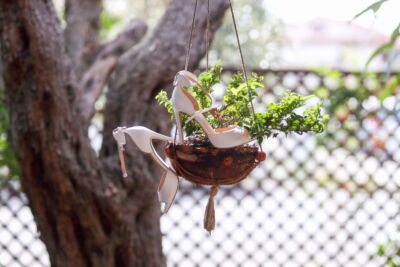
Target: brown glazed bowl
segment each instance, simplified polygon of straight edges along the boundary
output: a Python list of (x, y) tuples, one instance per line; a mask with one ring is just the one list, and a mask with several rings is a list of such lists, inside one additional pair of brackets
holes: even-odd
[(265, 152), (259, 152), (257, 146), (246, 145), (225, 149), (216, 148), (208, 143), (204, 143), (185, 141), (184, 144), (175, 145), (170, 141), (164, 148), (164, 152), (171, 162), (178, 175), (183, 177), (193, 183), (201, 185), (231, 185), (239, 182), (247, 177), (249, 173), (265, 159)]

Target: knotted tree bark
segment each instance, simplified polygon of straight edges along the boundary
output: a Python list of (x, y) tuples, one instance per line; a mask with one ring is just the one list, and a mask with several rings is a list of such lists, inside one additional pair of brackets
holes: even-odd
[[(144, 125), (156, 131), (166, 132), (170, 125), (161, 119), (159, 109), (153, 98), (162, 87), (169, 88), (175, 73), (183, 68), (194, 2), (185, 0), (173, 0), (157, 27), (143, 39), (146, 31), (145, 22), (134, 20), (125, 31), (109, 44), (99, 44), (97, 36), (101, 9), (100, 0), (66, 0), (66, 29), (62, 30), (51, 0), (0, 0), (0, 41), (4, 80), (11, 121), (12, 137), (21, 170), (21, 184), (26, 193), (40, 233), (49, 253), (52, 266), (165, 266), (165, 259), (162, 253), (159, 204), (155, 193), (159, 177), (150, 160), (134, 150), (132, 144), (128, 144), (128, 150), (132, 150), (127, 159), (129, 178), (121, 178), (116, 147), (111, 134), (113, 128), (119, 125)], [(108, 82), (107, 102), (104, 112), (104, 137), (100, 154), (96, 155), (89, 142), (87, 128), (94, 113), (94, 104), (101, 93)], [(199, 1), (195, 32), (189, 69), (195, 69), (205, 52), (204, 36), (207, 14), (206, 1)], [(227, 6), (227, 0), (212, 0), (211, 36), (220, 24)]]

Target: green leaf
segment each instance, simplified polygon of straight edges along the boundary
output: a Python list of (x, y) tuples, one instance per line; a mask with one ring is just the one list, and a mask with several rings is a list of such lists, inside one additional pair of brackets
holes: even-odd
[(377, 255), (379, 256), (383, 256), (384, 255), (385, 247), (384, 245), (379, 245)]
[(385, 72), (384, 80), (386, 83), (392, 71), (393, 65), (394, 63), (400, 55), (400, 49), (399, 49), (393, 53), (388, 60), (387, 66)]
[(373, 11), (375, 13), (381, 8), (382, 4), (386, 2), (387, 1), (389, 0), (380, 0), (372, 4), (362, 11), (356, 15), (355, 16), (353, 19), (353, 20), (357, 18), (365, 13), (369, 11)]
[(382, 103), (385, 99), (393, 94), (400, 83), (400, 74), (399, 73), (398, 75), (391, 78), (393, 79), (389, 80), (384, 89), (379, 95), (380, 102)]
[(382, 45), (376, 49), (368, 59), (366, 65), (366, 69), (370, 63), (375, 57), (384, 52), (392, 49), (397, 39), (400, 35), (400, 23), (393, 31), (391, 34), (390, 40), (385, 44)]
[(305, 101), (314, 97), (316, 96), (314, 95), (307, 95), (309, 96), (304, 96), (300, 98), (304, 101)]
[(156, 96), (155, 98), (160, 105), (164, 105), (164, 106), (167, 110), (170, 115), (171, 115), (171, 119), (173, 120), (175, 116), (174, 109), (170, 100), (167, 95), (167, 92), (163, 90), (161, 90)]
[(232, 88), (231, 91), (233, 95), (237, 96), (240, 91), (244, 89), (245, 86), (246, 88), (246, 84), (241, 84), (240, 86), (236, 88)]

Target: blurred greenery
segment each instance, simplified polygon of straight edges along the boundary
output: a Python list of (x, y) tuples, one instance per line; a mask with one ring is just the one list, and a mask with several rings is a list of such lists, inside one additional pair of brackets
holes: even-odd
[(10, 133), (10, 125), (8, 113), (8, 110), (6, 106), (4, 88), (3, 84), (0, 80), (0, 188), (6, 185), (7, 182), (13, 179), (17, 179), (19, 176), (19, 169), (11, 142)]
[[(331, 126), (321, 135), (317, 137), (319, 145), (326, 145), (331, 148), (343, 146), (348, 150), (354, 152), (366, 149), (365, 147), (360, 147), (360, 141), (357, 134), (363, 127), (360, 123), (367, 117), (379, 124), (379, 120), (375, 115), (376, 108), (379, 108), (379, 102), (383, 105), (385, 100), (390, 94), (383, 98), (382, 95), (385, 91), (385, 87), (382, 83), (383, 74), (370, 72), (366, 73), (357, 72), (343, 73), (337, 70), (326, 68), (314, 69), (315, 73), (322, 77), (323, 83), (311, 92), (324, 100), (324, 106), (327, 114), (331, 115), (332, 119)], [(376, 147), (383, 149), (385, 145), (384, 141), (379, 140), (373, 133), (370, 138)], [(343, 140), (336, 140), (338, 131), (347, 137)], [(393, 75), (390, 80), (394, 79), (397, 81), (398, 75)]]
[(385, 85), (381, 91), (380, 89), (379, 98), (381, 103), (388, 97), (392, 95), (394, 95), (395, 91), (399, 89), (398, 88), (400, 83), (400, 74), (398, 74), (392, 77), (393, 78), (388, 79)]
[[(271, 15), (268, 11), (268, 1), (264, 0), (237, 0), (233, 2), (241, 40), (247, 65), (258, 68), (269, 68), (278, 66), (280, 58), (281, 49), (284, 43), (285, 25), (280, 19)], [(125, 28), (128, 22), (133, 18), (143, 18), (149, 26), (150, 30), (156, 26), (171, 0), (142, 0), (138, 1), (132, 0), (115, 1), (111, 0), (103, 0), (103, 11), (101, 15), (101, 26), (102, 24), (101, 36), (103, 41), (109, 41)], [(213, 42), (210, 55), (210, 64), (214, 64), (219, 60), (223, 61), (225, 67), (237, 66), (239, 62), (239, 57), (230, 14), (227, 12), (222, 26), (218, 31)], [(400, 58), (400, 50), (395, 47), (395, 43), (399, 36), (400, 32), (400, 23), (393, 31), (391, 38), (388, 43), (378, 48), (370, 57), (369, 62), (382, 52), (389, 54), (388, 67), (388, 71), (390, 71), (392, 64), (396, 58)], [(360, 12), (354, 16), (354, 20), (369, 12), (373, 12), (377, 14), (385, 3), (393, 0), (378, 0), (365, 8)], [(63, 11), (63, 6), (64, 0), (54, 0), (57, 10), (62, 18)]]
[(378, 246), (378, 250), (377, 255), (385, 259), (386, 266), (393, 267), (399, 267), (400, 265), (400, 241), (398, 240), (396, 241), (389, 241), (387, 244)]
[(381, 8), (382, 4), (388, 1), (389, 0), (380, 0), (373, 3), (356, 15), (355, 15), (354, 19), (355, 19), (364, 14), (370, 11), (373, 11), (375, 13)]
[[(400, 36), (400, 18), (398, 25), (394, 28), (388, 41), (375, 49), (372, 53), (368, 59), (366, 63), (366, 70), (370, 63), (378, 56), (384, 54), (388, 55), (388, 62), (386, 70), (386, 77), (385, 79), (386, 83), (382, 90), (380, 94), (380, 99), (382, 103), (389, 96), (394, 94), (396, 90), (398, 90), (400, 83), (399, 74), (394, 79), (390, 80), (387, 79), (392, 71), (393, 65), (400, 55), (400, 49), (396, 45), (397, 41)], [(392, 0), (378, 0), (367, 7), (355, 16), (354, 19), (358, 18), (368, 12), (372, 11), (376, 15), (384, 3)], [(386, 15), (385, 13), (381, 15)]]
[[(367, 61), (366, 66), (367, 68), (371, 61), (379, 55), (385, 52), (389, 52), (394, 49), (397, 40), (400, 35), (400, 22), (397, 27), (393, 30), (389, 40), (388, 42), (378, 47), (371, 55)], [(370, 11), (371, 11), (376, 15), (384, 3), (393, 0), (378, 0), (370, 5), (359, 13), (355, 15), (354, 19), (355, 19), (361, 16)]]
[[(271, 68), (276, 66), (280, 58), (280, 54), (283, 43), (284, 23), (278, 19), (272, 16), (265, 7), (265, 1), (249, 0), (236, 0), (233, 4), (240, 39), (246, 65), (252, 68)], [(214, 64), (219, 60), (227, 67), (239, 66), (240, 62), (240, 57), (231, 16), (229, 9), (225, 16), (224, 21), (214, 38), (210, 55), (210, 63)]]
[(361, 102), (367, 99), (372, 93), (361, 83), (362, 76), (370, 78), (375, 79), (377, 78), (375, 73), (367, 73), (363, 74), (355, 72), (351, 75), (358, 81), (358, 85), (354, 88), (350, 88), (346, 85), (346, 81), (343, 76), (343, 73), (337, 70), (329, 68), (317, 68), (313, 70), (325, 79), (329, 79), (329, 82), (336, 85), (334, 91), (322, 86), (314, 90), (313, 93), (319, 97), (326, 99), (325, 103), (325, 107), (328, 114), (335, 115), (344, 110), (352, 110), (352, 113), (357, 115), (361, 110), (361, 105), (358, 105), (356, 109), (349, 106), (349, 100), (354, 99)]
[[(400, 18), (399, 23), (392, 32), (390, 38), (388, 42), (378, 47), (371, 55), (367, 61), (366, 68), (367, 68), (371, 61), (372, 61), (379, 55), (384, 53), (388, 54), (388, 62), (386, 72), (386, 83), (382, 90), (381, 89), (379, 93), (379, 97), (381, 105), (385, 99), (394, 94), (399, 90), (400, 86), (400, 74), (397, 74), (390, 79), (387, 79), (390, 75), (394, 61), (397, 59), (400, 54), (400, 50), (398, 47), (396, 51), (396, 43), (400, 36)], [(387, 266), (394, 267), (400, 267), (400, 239), (391, 240), (385, 244), (380, 245), (378, 249), (378, 256), (384, 258)], [(359, 17), (367, 12), (372, 11), (376, 14), (384, 3), (391, 0), (380, 0), (375, 2), (356, 15), (355, 18)]]
[(372, 54), (367, 61), (366, 65), (368, 66), (371, 61), (376, 57), (381, 54), (385, 52), (389, 52), (393, 50), (397, 40), (400, 35), (400, 22), (399, 25), (393, 30), (389, 40), (388, 42), (382, 45), (375, 50)]
[[(279, 62), (280, 52), (283, 42), (284, 25), (280, 20), (272, 16), (265, 7), (265, 1), (249, 0), (237, 0), (233, 2), (241, 43), (245, 57), (246, 65), (253, 68), (268, 68), (273, 67)], [(170, 1), (166, 0), (148, 0), (136, 1), (130, 0), (120, 1), (118, 4), (110, 0), (105, 0), (103, 7), (104, 8), (100, 18), (102, 27), (101, 36), (103, 41), (107, 41), (113, 38), (126, 26), (130, 19), (134, 18), (140, 18), (146, 21), (149, 26), (150, 30), (155, 27)], [(227, 67), (239, 66), (240, 60), (231, 16), (228, 9), (222, 25), (218, 30), (214, 38), (210, 51), (210, 66), (220, 61)]]
[(106, 11), (108, 10), (103, 9), (100, 15), (100, 36), (104, 39), (107, 35), (108, 32), (116, 25), (121, 21), (121, 17), (114, 15), (110, 12)]

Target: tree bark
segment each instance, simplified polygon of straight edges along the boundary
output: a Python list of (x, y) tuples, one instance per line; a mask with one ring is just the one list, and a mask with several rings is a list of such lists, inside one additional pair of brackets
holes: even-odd
[[(90, 146), (85, 125), (87, 119), (82, 113), (83, 96), (81, 83), (76, 82), (76, 74), (83, 56), (70, 60), (63, 33), (51, 0), (0, 0), (0, 38), (3, 73), (10, 112), (12, 137), (21, 169), (21, 182), (38, 226), (40, 236), (47, 248), (52, 266), (165, 266), (165, 259), (162, 253), (159, 219), (160, 214), (156, 191), (156, 185), (159, 180), (152, 162), (140, 153), (128, 153), (129, 175), (127, 179), (121, 178), (115, 143), (110, 134), (113, 128), (119, 124), (143, 124), (157, 130), (165, 130), (168, 125), (159, 120), (153, 98), (159, 89), (171, 82), (175, 73), (183, 67), (193, 6), (186, 0), (174, 0), (155, 31), (139, 44), (122, 55), (118, 60), (110, 81), (106, 108), (104, 114), (105, 121), (103, 146), (99, 158)], [(190, 69), (195, 67), (204, 54), (204, 43), (203, 39), (206, 22), (206, 3), (200, 2), (196, 23), (198, 28), (193, 41)], [(212, 33), (219, 25), (227, 6), (227, 0), (213, 0)]]
[(143, 37), (147, 30), (147, 25), (142, 21), (138, 19), (134, 19), (130, 23), (125, 31), (118, 36), (115, 40), (103, 46), (97, 54), (94, 61), (85, 73), (82, 78), (80, 86), (83, 94), (82, 101), (82, 115), (88, 124), (95, 112), (94, 105), (98, 98), (101, 94), (105, 84), (116, 63), (118, 58), (126, 51), (139, 42)]
[(90, 55), (94, 53), (99, 44), (98, 32), (100, 27), (99, 17), (102, 10), (101, 4), (101, 0), (65, 0), (65, 19), (67, 24), (64, 33), (66, 47), (66, 51), (76, 72), (76, 74), (79, 80), (82, 72), (85, 71), (89, 64)]

